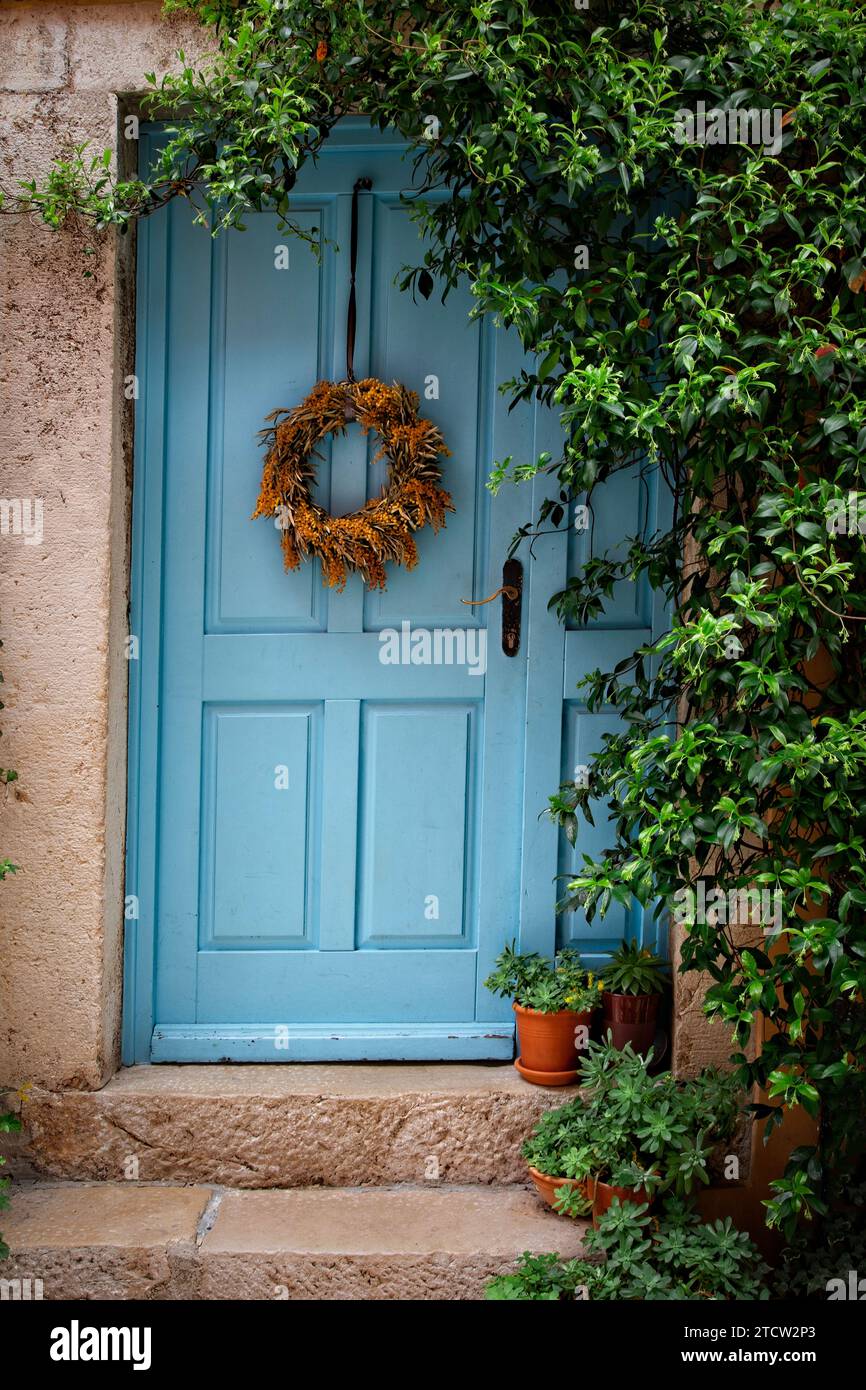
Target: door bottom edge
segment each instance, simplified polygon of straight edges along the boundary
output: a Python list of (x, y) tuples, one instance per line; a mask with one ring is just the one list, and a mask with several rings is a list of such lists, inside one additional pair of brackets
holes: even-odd
[(512, 1024), (472, 1023), (391, 1024), (279, 1025), (256, 1024), (246, 1025), (156, 1025), (151, 1044), (151, 1062), (235, 1062), (276, 1063), (370, 1061), (511, 1061), (514, 1054), (514, 1028)]

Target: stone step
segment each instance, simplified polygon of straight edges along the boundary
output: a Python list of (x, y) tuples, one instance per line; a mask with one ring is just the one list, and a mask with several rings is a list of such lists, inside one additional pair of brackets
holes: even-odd
[(254, 1191), (128, 1183), (40, 1183), (17, 1188), (1, 1224), (12, 1255), (2, 1265), (3, 1297), (41, 1297), (45, 1299), (246, 1300), (453, 1300), (481, 1298), (488, 1278), (509, 1271), (522, 1251), (555, 1251), (568, 1259), (581, 1254), (585, 1224), (554, 1215), (532, 1192), (516, 1187), (457, 1187), (298, 1188)]
[(24, 1158), (38, 1173), (66, 1179), (164, 1181), (256, 1188), (323, 1185), (338, 1187), (400, 1183), (507, 1184), (527, 1181), (519, 1146), (542, 1112), (574, 1095), (574, 1088), (540, 1088), (524, 1082), (510, 1065), (456, 1064), (237, 1065), (213, 1066), (165, 1065), (122, 1069), (100, 1092), (34, 1090), (22, 1110), (23, 1138), (8, 1144), (17, 1173)]

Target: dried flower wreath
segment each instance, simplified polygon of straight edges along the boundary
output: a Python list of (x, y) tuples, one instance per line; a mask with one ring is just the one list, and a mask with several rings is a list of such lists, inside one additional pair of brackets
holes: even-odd
[[(417, 548), (412, 534), (430, 521), (435, 531), (445, 524), (446, 512), (455, 510), (450, 496), (442, 487), (438, 456), (450, 453), (437, 426), (418, 415), (418, 395), (396, 381), (391, 387), (372, 377), (360, 381), (320, 382), (299, 406), (274, 411), (266, 418), (274, 423), (261, 432), (268, 446), (259, 498), (253, 517), (275, 517), (279, 523), (286, 570), (295, 569), (312, 553), (321, 559), (323, 582), (343, 590), (349, 572), (359, 572), (370, 589), (386, 588), (385, 562), (392, 561), (412, 569), (417, 562)], [(329, 434), (342, 434), (351, 419), (356, 419), (365, 435), (372, 429), (382, 441), (373, 461), (385, 456), (388, 461), (388, 481), (379, 498), (369, 499), (359, 511), (340, 517), (334, 517), (312, 499), (315, 446)]]

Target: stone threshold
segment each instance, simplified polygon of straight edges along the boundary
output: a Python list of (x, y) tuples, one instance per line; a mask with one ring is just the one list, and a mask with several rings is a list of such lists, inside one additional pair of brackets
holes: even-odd
[(43, 1182), (17, 1188), (2, 1225), (12, 1253), (1, 1274), (44, 1299), (249, 1300), (452, 1300), (481, 1298), (488, 1278), (509, 1271), (522, 1251), (555, 1251), (567, 1259), (581, 1254), (585, 1224), (556, 1216), (532, 1193), (516, 1187), (414, 1186), (243, 1191), (202, 1186)]
[(27, 1163), (36, 1174), (74, 1180), (200, 1182), (248, 1188), (381, 1185), (435, 1181), (454, 1184), (524, 1184), (527, 1177), (519, 1146), (544, 1110), (563, 1103), (577, 1088), (539, 1088), (525, 1083), (510, 1064), (396, 1064), (166, 1065), (124, 1068), (98, 1092), (34, 1090), (21, 1112), (25, 1129), (21, 1141), (6, 1146), (18, 1174)]

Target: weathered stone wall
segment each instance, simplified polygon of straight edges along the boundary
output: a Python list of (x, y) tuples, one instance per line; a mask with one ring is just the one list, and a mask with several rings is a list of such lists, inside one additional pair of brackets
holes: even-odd
[[(22, 867), (0, 890), (0, 1084), (99, 1087), (117, 1066), (121, 987), (123, 830), (125, 813), (126, 678), (125, 646), (128, 557), (128, 498), (123, 377), (128, 368), (132, 316), (128, 293), (128, 254), (119, 255), (112, 236), (97, 237), (82, 229), (53, 233), (31, 218), (3, 215), (0, 225), (0, 498), (43, 506), (43, 539), (37, 544), (11, 534), (0, 536), (0, 631), (5, 682), (0, 763), (18, 769), (21, 780), (0, 797), (0, 851)], [(5, 189), (45, 171), (56, 153), (82, 140), (117, 151), (119, 100), (145, 90), (144, 72), (169, 67), (179, 46), (191, 54), (202, 49), (201, 33), (188, 23), (164, 19), (158, 3), (6, 5), (0, 6), (0, 181)]]
[(672, 1066), (678, 1075), (692, 1076), (708, 1065), (724, 1066), (733, 1049), (731, 1031), (728, 1026), (717, 1020), (711, 1021), (705, 1017), (702, 1006), (706, 989), (711, 982), (710, 976), (700, 972), (678, 975), (684, 929), (672, 925), (670, 942), (674, 973), (675, 1001), (672, 1044)]

